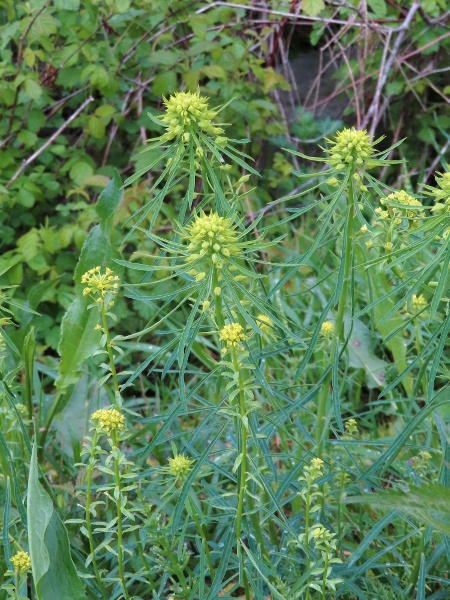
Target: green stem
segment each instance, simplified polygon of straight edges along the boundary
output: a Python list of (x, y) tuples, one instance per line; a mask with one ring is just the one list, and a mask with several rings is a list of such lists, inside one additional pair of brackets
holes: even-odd
[[(150, 573), (150, 566), (144, 552), (143, 546), (139, 535), (139, 531), (136, 529), (134, 532), (135, 538), (138, 545), (139, 552), (144, 569), (146, 569), (147, 573)], [(152, 591), (156, 590), (155, 589), (155, 588), (152, 577), (150, 576), (149, 575), (148, 580)]]
[(104, 587), (99, 571), (95, 555), (95, 549), (92, 531), (90, 507), (91, 503), (91, 492), (92, 474), (95, 463), (95, 453), (98, 437), (98, 433), (96, 430), (93, 439), (87, 475), (86, 508), (86, 526), (88, 533), (89, 544), (92, 557), (92, 563), (94, 571), (103, 599), (108, 600), (108, 595)]
[[(350, 271), (353, 247), (354, 194), (353, 179), (354, 168), (352, 164), (350, 170), (349, 177), (348, 200), (348, 211), (346, 229), (346, 248), (344, 258), (344, 279), (338, 305), (338, 312), (332, 340), (330, 355), (330, 364), (333, 365), (337, 349), (338, 340), (342, 340), (344, 329), (344, 317), (346, 306), (348, 292)], [(323, 458), (324, 444), (324, 439), (328, 433), (325, 429), (326, 414), (328, 395), (332, 377), (332, 370), (330, 370), (320, 391), (318, 403), (317, 424), (315, 433), (316, 445), (316, 453), (319, 458)]]
[(112, 372), (113, 385), (115, 393), (116, 404), (117, 404), (117, 400), (120, 395), (115, 365), (113, 352), (112, 351), (110, 335), (107, 323), (106, 312), (105, 307), (103, 302), (101, 308), (101, 313), (104, 331), (106, 338), (106, 346), (110, 362), (111, 374)]
[[(126, 600), (130, 600), (128, 592), (124, 573), (123, 556), (123, 552), (122, 547), (123, 543), (122, 522), (122, 497), (121, 486), (120, 471), (119, 458), (116, 454), (114, 458), (115, 476), (115, 480), (118, 491), (118, 496), (116, 504), (117, 506), (117, 519), (118, 517), (117, 525), (118, 547), (118, 562), (119, 574)], [(116, 431), (112, 433), (113, 444), (116, 452), (119, 452), (118, 445), (117, 433)]]
[(218, 275), (216, 266), (213, 266), (212, 283), (213, 292), (214, 296), (215, 310), (216, 321), (219, 331), (223, 329), (225, 322), (223, 313), (221, 296), (214, 293), (214, 291), (219, 285)]
[(41, 460), (44, 453), (45, 445), (49, 430), (51, 426), (53, 420), (58, 410), (60, 402), (64, 395), (59, 391), (58, 391), (55, 399), (49, 413), (43, 430), (39, 438), (39, 459)]
[[(422, 349), (421, 345), (419, 323), (418, 318), (415, 318), (414, 325), (415, 323), (415, 341), (417, 354), (419, 355)], [(422, 386), (423, 390), (424, 398), (425, 400), (427, 396), (427, 386), (425, 373), (422, 378)], [(423, 364), (423, 360), (421, 358), (419, 362), (421, 368)]]
[(14, 600), (19, 600), (18, 592), (19, 592), (20, 583), (19, 579), (19, 575), (17, 571), (15, 571), (15, 583), (14, 596)]
[[(308, 480), (308, 485), (306, 498), (305, 517), (305, 545), (306, 563), (306, 567), (307, 573), (311, 567), (310, 558), (309, 535), (309, 528), (310, 506), (310, 502), (311, 484)], [(309, 600), (310, 595), (309, 580), (309, 575), (306, 582), (306, 596), (305, 600)]]
[(236, 535), (237, 551), (240, 555), (246, 600), (250, 599), (249, 589), (245, 571), (244, 559), (240, 545), (242, 526), (242, 520), (246, 481), (247, 459), (247, 430), (243, 419), (246, 415), (245, 406), (245, 402), (244, 385), (237, 358), (236, 349), (233, 347), (232, 351), (234, 371), (239, 373), (239, 398), (241, 445), (242, 459), (240, 465), (240, 477), (238, 501), (236, 528)]
[(424, 550), (425, 542), (426, 528), (422, 533), (418, 548), (416, 549), (416, 553), (414, 562), (412, 570), (410, 576), (409, 583), (411, 587), (411, 591), (415, 589), (418, 579), (420, 568), (421, 556)]
[(325, 561), (323, 578), (322, 587), (322, 600), (326, 600), (326, 586), (327, 576), (329, 557), (328, 558), (328, 553), (327, 551)]
[(206, 531), (205, 527), (201, 524), (199, 519), (196, 513), (196, 508), (194, 503), (189, 496), (189, 501), (194, 520), (199, 534), (202, 538), (204, 542), (206, 556), (210, 572), (211, 581), (214, 581), (214, 571), (207, 538)]

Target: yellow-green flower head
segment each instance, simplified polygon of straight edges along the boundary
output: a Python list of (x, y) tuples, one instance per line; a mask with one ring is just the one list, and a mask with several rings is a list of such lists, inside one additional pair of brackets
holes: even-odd
[(168, 458), (169, 466), (169, 473), (177, 479), (183, 480), (187, 478), (192, 467), (191, 468), (192, 461), (185, 457), (184, 454), (179, 454), (173, 458)]
[(431, 454), (427, 451), (420, 451), (419, 453), (420, 457), (424, 460), (430, 460), (431, 458)]
[(418, 296), (414, 295), (413, 293), (412, 300), (412, 304), (413, 308), (416, 312), (421, 310), (428, 305), (428, 303), (424, 296), (422, 294)]
[(215, 126), (211, 121), (216, 117), (217, 112), (208, 108), (208, 98), (201, 96), (199, 89), (195, 93), (187, 92), (177, 92), (168, 99), (164, 99), (164, 103), (166, 107), (166, 112), (160, 119), (167, 131), (164, 137), (169, 140), (182, 135), (185, 142), (189, 141), (191, 131), (201, 131), (208, 134), (219, 135), (223, 133), (223, 129)]
[(326, 537), (326, 533), (328, 532), (325, 527), (321, 526), (317, 526), (313, 531), (313, 535), (314, 539), (316, 542), (320, 541), (324, 541)]
[(224, 326), (220, 333), (220, 341), (224, 342), (227, 348), (235, 348), (240, 347), (241, 343), (247, 339), (247, 337), (243, 328), (239, 323), (231, 323)]
[(320, 333), (321, 336), (326, 339), (332, 336), (334, 332), (334, 324), (330, 321), (326, 321), (322, 323)]
[(110, 297), (118, 292), (119, 284), (119, 277), (114, 275), (113, 271), (107, 266), (104, 273), (101, 272), (101, 266), (97, 266), (83, 274), (81, 279), (81, 283), (87, 285), (83, 290), (83, 295), (89, 295), (95, 299), (97, 303), (101, 303), (106, 296)]
[(437, 203), (433, 210), (437, 212), (442, 212), (443, 210), (450, 211), (450, 165), (450, 164), (446, 166), (449, 170), (443, 173), (437, 173), (435, 179), (438, 186), (437, 188), (430, 186), (426, 186), (426, 194), (435, 198), (436, 203)]
[(100, 409), (94, 412), (91, 416), (91, 421), (97, 421), (98, 427), (107, 433), (108, 436), (115, 432), (119, 432), (123, 430), (125, 421), (124, 416), (117, 410), (113, 408), (108, 409)]
[(31, 567), (31, 561), (30, 557), (28, 553), (23, 551), (20, 551), (14, 555), (11, 559), (12, 565), (13, 563), (14, 571), (20, 574), (27, 572)]
[(307, 478), (311, 480), (319, 479), (323, 474), (323, 460), (319, 458), (313, 458), (310, 465), (305, 465), (303, 469)]
[(271, 333), (273, 326), (273, 322), (271, 318), (267, 315), (261, 313), (257, 315), (257, 323), (260, 329), (263, 333), (267, 335)]
[(186, 262), (196, 262), (205, 259), (221, 268), (230, 256), (237, 256), (241, 253), (238, 244), (238, 235), (236, 231), (237, 223), (230, 218), (224, 217), (215, 212), (206, 215), (203, 211), (200, 215), (196, 215), (194, 219), (190, 224), (182, 229), (181, 236), (189, 242), (186, 249), (189, 254), (186, 258)]
[[(389, 204), (385, 201), (393, 202), (401, 205), (405, 207), (389, 206), (394, 217), (399, 219), (405, 217), (413, 220), (414, 225), (418, 224), (418, 219), (424, 217), (425, 215), (423, 211), (415, 210), (408, 207), (422, 207), (422, 203), (408, 194), (408, 193), (403, 190), (391, 193), (387, 197), (380, 200), (381, 205)], [(380, 214), (382, 215), (383, 211)]]
[(366, 130), (358, 130), (354, 127), (350, 128), (346, 128), (336, 134), (334, 140), (327, 140), (330, 144), (328, 163), (332, 166), (339, 170), (343, 169), (351, 163), (357, 166), (362, 166), (366, 161), (373, 154), (374, 150), (369, 136)]
[(357, 433), (358, 433), (357, 421), (353, 418), (350, 418), (345, 424), (345, 429), (348, 435), (353, 435)]

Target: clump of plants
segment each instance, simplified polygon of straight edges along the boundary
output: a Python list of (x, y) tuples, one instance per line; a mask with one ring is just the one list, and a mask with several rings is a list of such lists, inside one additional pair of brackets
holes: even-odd
[[(198, 92), (179, 92), (165, 100), (166, 112), (154, 121), (164, 132), (148, 142), (148, 150), (158, 150), (158, 158), (124, 183), (116, 176), (95, 205), (99, 223), (88, 234), (75, 271), (76, 297), (63, 318), (58, 360), (48, 365), (35, 359), (32, 328), (26, 333), (20, 351), (11, 340), (2, 350), (1, 381), (4, 515), (5, 593), (17, 600), (28, 596), (46, 600), (56, 593), (62, 598), (167, 598), (207, 600), (218, 597), (292, 599), (377, 598), (381, 584), (391, 597), (424, 597), (428, 588), (437, 598), (448, 592), (445, 576), (445, 536), (449, 534), (445, 427), (448, 392), (445, 346), (450, 323), (448, 312), (450, 215), (440, 187), (427, 190), (440, 200), (437, 212), (407, 191), (393, 189), (376, 177), (377, 169), (394, 167), (399, 161), (387, 158), (396, 146), (380, 149), (366, 131), (347, 127), (323, 144), (323, 156), (312, 158), (296, 153), (300, 160), (322, 162), (326, 168), (312, 176), (317, 183), (280, 202), (282, 216), (248, 214), (249, 197), (257, 192), (257, 174), (244, 150), (246, 141), (227, 138), (231, 128), (218, 120), (220, 111)], [(132, 184), (161, 161), (165, 167), (149, 189), (145, 204), (130, 217), (130, 229), (146, 242), (130, 256), (113, 245), (114, 214), (122, 202), (124, 186)], [(138, 306), (147, 321), (143, 330), (114, 333), (122, 312), (121, 303)], [(160, 213), (171, 214), (170, 228), (154, 228)], [(78, 434), (64, 418), (81, 421)], [(177, 215), (170, 199), (179, 197)], [(292, 177), (312, 178), (296, 171)]]

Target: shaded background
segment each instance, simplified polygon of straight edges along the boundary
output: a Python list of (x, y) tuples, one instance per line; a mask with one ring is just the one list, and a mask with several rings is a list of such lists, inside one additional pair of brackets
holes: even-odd
[[(419, 181), (433, 183), (433, 170), (444, 170), (444, 154), (449, 144), (449, 29), (445, 1), (403, 2), (377, 0), (350, 3), (315, 0), (241, 3), (135, 0), (74, 0), (32, 1), (27, 4), (4, 0), (0, 4), (0, 202), (1, 284), (17, 286), (11, 293), (19, 304), (25, 302), (41, 314), (32, 318), (43, 349), (57, 350), (60, 320), (73, 297), (72, 274), (83, 242), (96, 217), (93, 205), (116, 167), (124, 179), (153, 158), (149, 153), (141, 154), (146, 139), (158, 134), (146, 111), (157, 114), (162, 108), (161, 97), (182, 89), (201, 89), (215, 107), (233, 100), (223, 112), (229, 137), (252, 139), (245, 149), (254, 159), (262, 178), (248, 203), (249, 215), (264, 209), (275, 198), (296, 192), (290, 169), (310, 170), (281, 149), (287, 147), (310, 153), (344, 123), (368, 129), (372, 135), (386, 134), (389, 144), (407, 136), (401, 155), (408, 165), (383, 174), (389, 183), (409, 189)], [(121, 243), (125, 221), (147, 198), (154, 171), (128, 189), (117, 215), (117, 244)], [(157, 221), (157, 228), (165, 230), (174, 214), (169, 203)], [(130, 254), (144, 241), (135, 233), (122, 250)], [(14, 318), (23, 325), (31, 317), (17, 310)], [(121, 319), (126, 321), (128, 313), (123, 305)], [(177, 192), (170, 198), (176, 211)]]

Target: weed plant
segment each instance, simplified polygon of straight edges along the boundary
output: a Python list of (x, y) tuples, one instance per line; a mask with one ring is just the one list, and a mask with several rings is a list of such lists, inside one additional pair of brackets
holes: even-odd
[[(74, 275), (77, 294), (62, 320), (58, 360), (36, 360), (33, 328), (15, 339), (6, 295), (2, 297), (1, 412), (4, 583), (0, 597), (20, 599), (197, 599), (232, 598), (311, 599), (448, 598), (449, 509), (448, 362), (445, 353), (449, 328), (450, 194), (448, 172), (440, 174), (423, 196), (392, 187), (376, 174), (401, 162), (389, 158), (402, 142), (389, 146), (350, 126), (324, 142), (320, 156), (308, 157), (294, 151), (300, 161), (324, 163), (318, 173), (294, 171), (290, 176), (309, 180), (301, 192), (278, 200), (282, 212), (247, 218), (247, 202), (259, 180), (242, 139), (233, 139), (221, 116), (224, 107), (210, 108), (209, 99), (197, 92), (179, 92), (164, 101), (165, 113), (150, 117), (162, 134), (148, 142), (149, 162), (123, 184), (118, 173), (102, 193), (95, 208), (98, 222), (86, 237)], [(119, 249), (113, 220), (127, 187), (153, 169), (155, 174), (145, 203), (132, 214)], [(124, 305), (134, 303), (147, 322), (143, 330), (115, 333)], [(126, 255), (129, 235), (143, 239), (142, 247)], [(154, 227), (160, 214), (170, 215), (170, 226), (161, 231)], [(177, 214), (168, 200), (179, 197)]]

